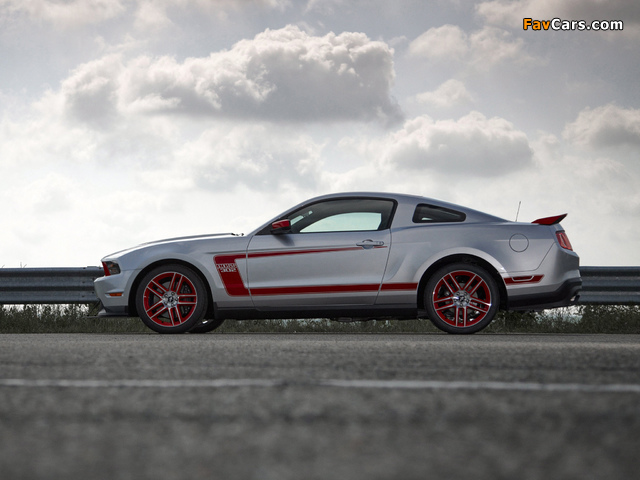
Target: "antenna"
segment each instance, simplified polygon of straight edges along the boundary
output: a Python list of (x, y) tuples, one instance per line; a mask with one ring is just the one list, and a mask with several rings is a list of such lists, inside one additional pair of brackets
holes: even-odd
[(521, 201), (519, 201), (516, 217), (515, 221), (516, 221), (517, 223), (519, 214), (521, 203)]

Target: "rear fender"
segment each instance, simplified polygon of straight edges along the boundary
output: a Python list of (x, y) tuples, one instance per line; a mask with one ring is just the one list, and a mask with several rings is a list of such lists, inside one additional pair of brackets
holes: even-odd
[(424, 290), (427, 282), (433, 273), (441, 267), (448, 264), (455, 263), (469, 263), (477, 265), (485, 269), (493, 278), (496, 282), (500, 291), (500, 308), (506, 307), (507, 297), (506, 286), (502, 275), (505, 271), (504, 267), (494, 258), (481, 251), (473, 249), (458, 250), (443, 252), (440, 255), (432, 257), (421, 266), (418, 283), (418, 296), (417, 303), (419, 309), (424, 309)]

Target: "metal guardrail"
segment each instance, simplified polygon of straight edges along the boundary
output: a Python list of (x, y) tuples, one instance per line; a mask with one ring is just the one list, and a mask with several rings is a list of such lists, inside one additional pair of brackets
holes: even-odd
[(579, 304), (622, 305), (640, 305), (640, 267), (588, 267), (581, 267), (580, 271), (583, 282), (582, 290), (580, 294)]
[[(93, 290), (93, 279), (104, 275), (101, 267), (86, 267), (83, 268), (0, 268), (0, 304), (85, 304), (99, 302)], [(583, 284), (579, 304), (621, 305), (640, 305), (640, 267), (587, 267), (580, 267)]]
[(103, 269), (99, 267), (87, 267), (83, 268), (0, 268), (0, 304), (85, 304), (98, 302), (93, 285), (94, 279), (103, 275)]

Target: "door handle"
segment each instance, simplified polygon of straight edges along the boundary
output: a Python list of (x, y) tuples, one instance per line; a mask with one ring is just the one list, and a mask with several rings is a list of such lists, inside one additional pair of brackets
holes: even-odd
[(384, 245), (384, 241), (376, 241), (369, 239), (359, 242), (355, 244), (365, 249), (371, 249), (371, 248)]

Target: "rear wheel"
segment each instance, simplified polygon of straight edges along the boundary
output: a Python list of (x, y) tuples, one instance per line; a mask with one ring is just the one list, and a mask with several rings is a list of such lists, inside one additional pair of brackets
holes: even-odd
[(424, 302), (429, 318), (436, 327), (448, 333), (467, 334), (478, 332), (487, 326), (493, 319), (497, 313), (500, 301), (498, 287), (492, 276), (483, 268), (473, 264), (463, 263), (457, 263), (444, 266), (434, 273), (426, 284)]
[(200, 278), (191, 268), (177, 264), (158, 266), (144, 276), (136, 294), (136, 307), (142, 321), (151, 329), (159, 333), (184, 333), (202, 323), (207, 307), (208, 300), (204, 284)]

